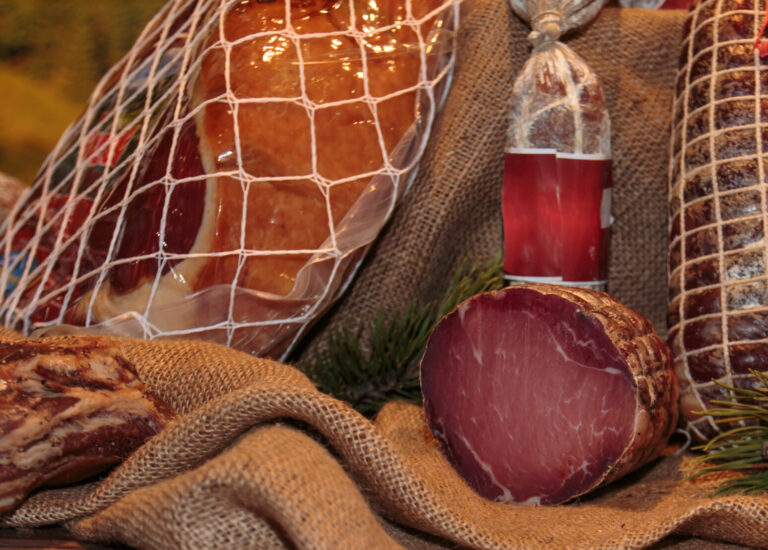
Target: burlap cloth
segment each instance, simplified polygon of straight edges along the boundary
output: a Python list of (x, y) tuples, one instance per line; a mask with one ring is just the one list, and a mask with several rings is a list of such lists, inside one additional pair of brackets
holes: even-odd
[[(480, 548), (726, 548), (720, 543), (706, 543), (692, 536), (768, 548), (768, 497), (712, 497), (716, 480), (685, 481), (679, 472), (680, 458), (670, 456), (581, 501), (558, 507), (529, 508), (492, 503), (475, 495), (449, 466), (426, 427), (420, 407), (392, 402), (371, 422), (344, 404), (316, 391), (297, 369), (208, 344), (117, 340), (150, 389), (169, 402), (182, 415), (104, 479), (70, 488), (40, 491), (0, 522), (5, 528), (63, 523), (76, 535), (90, 540), (117, 541), (140, 548), (437, 548), (461, 546)], [(526, 56), (525, 29), (501, 0), (479, 0), (460, 34), (459, 62), (454, 85), (417, 182), (373, 252), (350, 293), (317, 334), (341, 322), (368, 319), (379, 307), (395, 310), (411, 297), (432, 298), (440, 293), (459, 255), (496, 255), (500, 245), (499, 189), (508, 97), (514, 75)], [(610, 292), (663, 327), (665, 305), (666, 149), (671, 88), (683, 14), (609, 9), (569, 42), (602, 77), (614, 125), (614, 235), (610, 268)]]
[[(497, 504), (477, 496), (452, 469), (428, 430), (420, 407), (402, 403), (387, 404), (373, 423), (343, 403), (318, 392), (303, 374), (291, 367), (208, 344), (117, 341), (149, 387), (182, 414), (103, 480), (76, 487), (38, 492), (2, 521), (2, 526), (30, 526), (64, 522), (73, 533), (90, 540), (119, 541), (138, 548), (313, 548), (338, 549), (439, 547), (450, 542), (476, 548), (640, 548), (656, 543), (672, 533), (708, 537), (768, 548), (768, 497), (712, 498), (713, 480), (694, 483), (680, 480), (677, 458), (666, 458), (631, 477), (576, 504), (535, 508)], [(394, 523), (413, 529), (409, 534)]]

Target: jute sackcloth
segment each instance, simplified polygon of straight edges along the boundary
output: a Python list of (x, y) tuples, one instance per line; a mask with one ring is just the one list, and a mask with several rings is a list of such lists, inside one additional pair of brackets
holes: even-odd
[[(101, 481), (73, 487), (38, 492), (0, 522), (1, 527), (36, 526), (62, 522), (77, 536), (98, 541), (120, 541), (136, 548), (395, 548), (419, 540), (418, 532), (433, 538), (423, 547), (441, 547), (440, 540), (471, 548), (539, 549), (550, 548), (645, 548), (672, 534), (697, 536), (768, 548), (768, 497), (712, 497), (715, 479), (692, 482), (681, 479), (678, 458), (667, 458), (618, 483), (576, 503), (553, 507), (523, 507), (491, 502), (476, 495), (452, 469), (428, 429), (419, 406), (391, 402), (372, 423), (345, 404), (315, 390), (309, 380), (295, 368), (209, 344), (112, 340), (133, 363), (149, 389), (172, 405), (181, 415)], [(66, 346), (74, 337), (58, 337), (55, 343)], [(412, 529), (408, 535), (395, 524)]]
[[(768, 549), (768, 497), (712, 497), (717, 478), (688, 482), (680, 475), (680, 458), (668, 457), (615, 484), (567, 506), (534, 508), (504, 505), (479, 498), (454, 472), (426, 427), (420, 407), (392, 402), (371, 422), (345, 404), (318, 392), (297, 369), (209, 344), (111, 340), (133, 362), (149, 389), (170, 403), (181, 416), (103, 479), (69, 488), (39, 491), (0, 521), (2, 527), (63, 523), (74, 533), (89, 540), (122, 542), (136, 548), (431, 548), (456, 547), (526, 549), (684, 547), (693, 536)], [(510, 15), (505, 1), (478, 0), (459, 36), (459, 60), (454, 87), (435, 132), (419, 179), (369, 259), (352, 291), (331, 317), (330, 324), (365, 319), (381, 306), (395, 311), (410, 297), (429, 299), (440, 293), (457, 259), (464, 254), (495, 255), (500, 248), (501, 228), (498, 206), (508, 94), (514, 74), (526, 57), (525, 27)], [(682, 14), (609, 9), (569, 42), (601, 76), (614, 124), (614, 229), (610, 274), (610, 292), (663, 327), (665, 300), (664, 250), (667, 119)]]
[[(514, 79), (531, 51), (526, 37), (530, 29), (513, 15), (506, 1), (478, 0), (460, 27), (454, 83), (434, 130), (415, 182), (370, 252), (357, 277), (333, 312), (316, 326), (311, 342), (305, 342), (303, 355), (325, 344), (328, 331), (374, 317), (379, 308), (389, 312), (402, 310), (411, 298), (428, 301), (441, 296), (460, 257), (494, 257), (502, 248), (501, 187), (510, 96)], [(585, 59), (601, 80), (612, 123), (613, 174), (612, 235), (610, 246), (608, 291), (623, 303), (645, 315), (663, 336), (666, 331), (667, 170), (673, 85), (682, 35), (683, 12), (605, 8), (591, 25), (562, 39)]]

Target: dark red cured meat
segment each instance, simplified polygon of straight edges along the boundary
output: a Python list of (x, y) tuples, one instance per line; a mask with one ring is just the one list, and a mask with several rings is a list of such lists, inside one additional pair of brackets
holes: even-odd
[[(145, 258), (161, 250), (159, 235), (164, 231), (161, 251), (171, 254), (184, 254), (190, 252), (199, 231), (205, 205), (205, 177), (198, 149), (199, 143), (193, 123), (189, 122), (180, 130), (173, 163), (168, 162), (174, 133), (167, 131), (154, 154), (142, 179), (142, 185), (148, 188), (127, 204), (122, 237), (116, 258), (120, 260), (143, 257), (126, 263), (114, 265), (110, 273), (110, 281), (117, 294), (124, 294), (132, 291), (156, 275), (158, 263), (155, 257)], [(90, 236), (90, 248), (94, 250), (106, 250), (117, 220), (113, 220), (111, 227), (102, 228), (97, 226)], [(146, 184), (162, 180), (169, 164), (172, 177), (179, 181), (171, 187)], [(119, 203), (126, 190), (122, 187), (110, 197), (115, 204)], [(180, 260), (172, 259), (163, 263), (162, 272), (166, 272)], [(163, 211), (167, 216), (163, 226)]]
[[(110, 270), (109, 280), (117, 295), (129, 293), (155, 276), (159, 264), (153, 255), (161, 250), (159, 235), (163, 229), (162, 252), (170, 254), (184, 254), (190, 251), (199, 231), (205, 205), (205, 183), (194, 124), (189, 122), (180, 130), (173, 164), (168, 159), (174, 132), (167, 131), (156, 150), (150, 155), (137, 186), (141, 191), (127, 204), (115, 259), (132, 261), (117, 264)], [(95, 207), (98, 218), (88, 236), (88, 245), (79, 266), (77, 260), (79, 243), (75, 240), (62, 251), (46, 284), (46, 293), (66, 285), (74, 276), (90, 272), (94, 274), (77, 286), (72, 296), (76, 300), (96, 283), (99, 268), (106, 262), (112, 236), (118, 225), (119, 204), (126, 193), (130, 174), (126, 173)], [(63, 218), (61, 211), (69, 200), (67, 195), (50, 195), (45, 221), (51, 224), (51, 230), (41, 232), (36, 257), (41, 262), (56, 249), (57, 234), (61, 231), (65, 241), (71, 238), (83, 224), (94, 207), (94, 202), (86, 198), (78, 198), (62, 232)], [(35, 322), (51, 321), (59, 315), (65, 295), (61, 294), (38, 304), (29, 317)], [(14, 237), (13, 246), (20, 251), (36, 236), (38, 219), (31, 216)], [(170, 163), (172, 177), (180, 181), (169, 187), (150, 183), (161, 180)], [(20, 303), (21, 307), (33, 300), (37, 289), (35, 285), (30, 285)], [(64, 317), (67, 322), (83, 324), (77, 312), (71, 311)], [(162, 272), (167, 273), (179, 260), (170, 259), (162, 263)], [(30, 208), (40, 199), (39, 191), (26, 199)], [(168, 202), (165, 226), (163, 220), (164, 205)]]
[(701, 415), (700, 411), (713, 407), (713, 401), (729, 399), (729, 392), (721, 386), (750, 387), (757, 383), (747, 369), (768, 370), (768, 323), (768, 273), (765, 256), (765, 154), (768, 135), (763, 125), (768, 121), (768, 102), (765, 98), (767, 60), (758, 56), (754, 46), (756, 29), (763, 17), (765, 7), (753, 1), (695, 0), (686, 20), (674, 106), (669, 188), (668, 337), (681, 387), (681, 414), (686, 427), (695, 439), (703, 442), (737, 423), (716, 423), (711, 415)]
[(677, 423), (678, 388), (669, 350), (645, 318), (604, 294), (588, 290), (548, 285), (520, 285), (470, 298), (439, 323), (431, 337), (420, 368), (425, 411), (429, 425), (460, 474), (482, 495), (490, 499), (527, 504), (555, 504), (565, 502), (640, 467), (660, 454)]
[(159, 430), (174, 416), (174, 412), (162, 401), (148, 393), (132, 365), (114, 348), (94, 337), (61, 340), (56, 344), (37, 340), (0, 341), (0, 513), (11, 510), (23, 500), (30, 491), (43, 484), (71, 483), (89, 476), (124, 459)]

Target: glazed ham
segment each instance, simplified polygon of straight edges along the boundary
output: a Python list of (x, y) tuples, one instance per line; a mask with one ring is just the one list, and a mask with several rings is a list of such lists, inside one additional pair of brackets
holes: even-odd
[[(102, 324), (112, 334), (147, 337), (169, 334), (213, 340), (261, 355), (282, 356), (293, 343), (299, 330), (330, 305), (345, 286), (411, 178), (436, 100), (432, 91), (447, 59), (440, 47), (449, 0), (317, 0), (241, 1), (227, 6), (212, 0), (191, 0), (169, 18), (170, 35), (158, 56), (156, 43), (145, 42), (98, 88), (103, 97), (79, 124), (89, 124), (88, 132), (75, 131), (61, 147), (70, 157), (52, 157), (6, 235), (6, 300), (0, 307), (6, 324), (23, 331), (63, 323), (88, 326)], [(159, 69), (150, 91), (145, 81), (156, 56)], [(124, 99), (135, 96), (126, 106), (115, 102), (125, 86)], [(183, 73), (183, 53), (188, 54), (193, 68)], [(162, 28), (159, 19), (146, 30), (148, 36)], [(157, 103), (147, 109), (146, 93)]]
[(32, 340), (0, 342), (0, 513), (12, 509), (40, 484), (60, 484), (78, 481), (122, 460), (165, 425), (174, 415), (173, 411), (160, 400), (148, 394), (144, 385), (138, 378), (134, 367), (115, 349), (105, 346), (94, 338), (83, 338), (56, 345)]
[(669, 350), (646, 319), (604, 294), (589, 290), (548, 285), (520, 285), (468, 299), (439, 323), (429, 341), (421, 366), (421, 381), (427, 422), (459, 473), (483, 496), (500, 501), (527, 504), (559, 504), (619, 478), (660, 455), (677, 422), (678, 388)]

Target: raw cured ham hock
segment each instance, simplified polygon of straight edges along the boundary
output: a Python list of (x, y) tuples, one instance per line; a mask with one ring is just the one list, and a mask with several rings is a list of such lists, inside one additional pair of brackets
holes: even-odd
[(677, 422), (678, 384), (671, 365), (671, 353), (646, 319), (605, 294), (589, 290), (548, 285), (520, 285), (470, 298), (440, 322), (431, 337), (421, 364), (421, 381), (428, 424), (459, 473), (480, 494), (490, 499), (527, 504), (558, 504), (617, 479), (660, 455)]
[(148, 393), (137, 375), (133, 365), (116, 349), (106, 346), (96, 338), (80, 338), (57, 346), (42, 341), (0, 342), (0, 514), (12, 509), (34, 489), (42, 484), (61, 484), (79, 481), (123, 460), (150, 437), (158, 432), (175, 414), (165, 403)]

